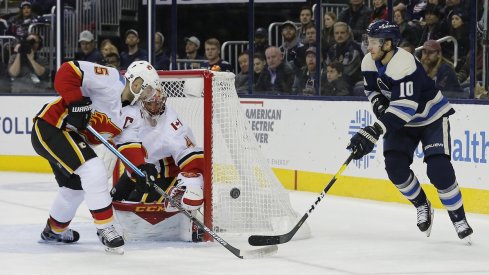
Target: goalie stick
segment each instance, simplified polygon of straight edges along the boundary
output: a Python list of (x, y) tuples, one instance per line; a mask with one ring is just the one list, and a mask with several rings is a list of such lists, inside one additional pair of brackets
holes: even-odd
[(351, 154), (326, 186), (319, 196), (316, 199), (309, 209), (295, 226), (292, 230), (287, 233), (280, 235), (270, 236), (272, 235), (253, 235), (249, 237), (248, 241), (250, 245), (257, 246), (261, 246), (282, 244), (290, 241), (306, 220), (318, 204), (324, 197), (329, 190), (338, 178), (341, 175), (353, 158), (353, 154)]
[[(156, 184), (152, 184), (151, 188), (153, 188), (161, 195), (166, 199), (168, 199), (172, 205), (176, 207), (180, 212), (184, 214), (194, 223), (201, 229), (202, 229), (223, 246), (237, 257), (242, 259), (247, 258), (260, 258), (269, 255), (273, 254), (278, 251), (278, 246), (271, 246), (263, 248), (252, 250), (241, 250), (233, 246), (228, 243), (213, 231), (206, 226), (189, 212), (189, 211), (185, 209), (174, 199), (158, 186)], [(145, 177), (145, 174), (140, 170), (111, 145), (107, 140), (88, 124), (87, 129), (109, 149), (113, 153), (122, 161), (132, 169), (140, 176)]]

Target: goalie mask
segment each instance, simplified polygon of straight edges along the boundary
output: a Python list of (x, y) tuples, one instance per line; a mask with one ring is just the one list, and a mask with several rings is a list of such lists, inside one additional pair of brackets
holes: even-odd
[[(125, 77), (129, 83), (129, 89), (132, 94), (134, 98), (130, 104), (133, 105), (139, 98), (143, 93), (147, 93), (146, 94), (154, 92), (155, 89), (160, 89), (160, 84), (159, 77), (156, 71), (152, 65), (146, 61), (135, 61), (129, 65), (125, 73)], [(141, 88), (137, 90), (133, 90), (133, 82), (140, 77), (143, 81), (141, 85)]]
[(160, 116), (164, 113), (165, 109), (165, 103), (167, 98), (165, 93), (160, 84), (157, 89), (144, 90), (141, 94), (139, 102), (141, 108), (141, 112), (144, 119), (148, 120), (151, 126), (155, 127)]

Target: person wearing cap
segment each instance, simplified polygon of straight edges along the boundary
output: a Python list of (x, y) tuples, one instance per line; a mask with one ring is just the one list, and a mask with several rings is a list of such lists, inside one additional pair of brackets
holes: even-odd
[(316, 72), (316, 47), (311, 46), (306, 51), (306, 65), (301, 68), (299, 72), (295, 76), (294, 81), (292, 89), (294, 94), (301, 95), (318, 95), (319, 82), (319, 78)]
[(428, 40), (423, 45), (421, 60), (423, 66), (429, 77), (435, 81), (436, 88), (440, 90), (444, 96), (451, 98), (468, 98), (468, 94), (464, 93), (458, 81), (457, 76), (454, 70), (452, 63), (443, 57), (440, 43), (435, 40)]
[(43, 41), (37, 33), (31, 33), (26, 37), (24, 42), (17, 44), (14, 48), (14, 52), (10, 57), (8, 64), (8, 72), (12, 80), (12, 93), (40, 93), (53, 92), (49, 88), (49, 63), (47, 58), (37, 53), (41, 47)]
[(349, 7), (341, 12), (338, 17), (338, 21), (344, 22), (350, 26), (352, 30), (352, 37), (355, 41), (360, 42), (362, 41), (362, 36), (365, 32), (365, 31), (369, 24), (370, 16), (372, 12), (371, 8), (364, 4), (364, 0), (350, 0)]
[(80, 50), (75, 55), (75, 60), (87, 61), (99, 64), (104, 64), (104, 58), (100, 52), (96, 47), (96, 43), (94, 39), (94, 35), (88, 30), (85, 30), (80, 33), (78, 43), (79, 41)]
[[(200, 41), (197, 37), (193, 36), (192, 36), (184, 38), (185, 44), (185, 50), (186, 56), (182, 59), (193, 60), (201, 60), (202, 64), (205, 60), (205, 57), (202, 55), (198, 53), (198, 51), (200, 47)], [(186, 61), (184, 68), (185, 69), (199, 69), (201, 66), (201, 64), (197, 62), (191, 63), (187, 63)]]
[(233, 68), (229, 62), (221, 59), (220, 54), (221, 46), (219, 41), (215, 38), (211, 38), (205, 41), (205, 53), (207, 60), (202, 64), (202, 68), (205, 68), (214, 71), (233, 72)]
[(284, 61), (291, 65), (295, 72), (298, 72), (305, 64), (305, 52), (306, 48), (300, 41), (297, 35), (297, 28), (295, 23), (289, 20), (283, 23), (281, 32), (283, 40), (283, 44), (279, 47), (281, 52), (282, 52)]
[(36, 15), (32, 12), (31, 1), (21, 1), (19, 7), (19, 11), (18, 15), (10, 17), (8, 21), (10, 27), (7, 34), (13, 35), (19, 39), (25, 39), (28, 34), (28, 29), (30, 24), (42, 21), (40, 17)]
[(154, 60), (154, 64), (153, 64), (156, 70), (169, 70), (170, 66), (170, 60), (168, 56), (165, 51), (164, 46), (165, 37), (164, 36), (161, 32), (156, 32), (155, 34), (154, 47), (155, 55)]
[(363, 81), (360, 67), (364, 55), (360, 45), (353, 40), (353, 34), (351, 28), (344, 22), (336, 22), (333, 27), (334, 31), (335, 44), (330, 47), (326, 56), (325, 61), (326, 65), (334, 61), (337, 61), (343, 64), (344, 68), (343, 75), (354, 83)]
[(265, 51), (266, 57), (266, 61), (267, 65), (260, 74), (255, 87), (255, 91), (259, 93), (281, 95), (289, 95), (293, 94), (292, 87), (295, 75), (294, 71), (290, 64), (283, 60), (283, 56), (279, 48), (275, 46), (271, 46)]
[(265, 56), (265, 50), (270, 46), (268, 43), (268, 33), (266, 29), (261, 27), (260, 27), (256, 29), (254, 36), (254, 53), (259, 53)]
[(132, 62), (142, 60), (148, 60), (148, 54), (146, 50), (139, 48), (140, 39), (138, 32), (134, 29), (128, 29), (125, 34), (125, 43), (127, 46), (127, 52), (121, 52), (120, 56), (121, 60), (121, 70), (125, 70)]

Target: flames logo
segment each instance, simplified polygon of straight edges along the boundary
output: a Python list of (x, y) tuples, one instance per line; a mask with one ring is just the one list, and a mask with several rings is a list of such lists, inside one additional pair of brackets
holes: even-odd
[[(118, 127), (116, 126), (106, 114), (96, 111), (92, 115), (89, 124), (106, 139), (110, 139), (115, 136), (119, 135), (123, 131)], [(88, 142), (92, 144), (100, 144), (101, 142), (94, 136), (88, 131), (84, 131), (83, 134)]]

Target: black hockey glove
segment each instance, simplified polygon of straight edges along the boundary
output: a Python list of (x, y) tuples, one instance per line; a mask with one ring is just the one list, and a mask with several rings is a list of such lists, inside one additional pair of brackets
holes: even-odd
[(68, 115), (66, 118), (66, 122), (71, 125), (75, 127), (79, 130), (85, 130), (91, 118), (91, 113), (92, 109), (91, 105), (92, 103), (89, 97), (83, 97), (81, 101), (74, 102), (68, 105)]
[(145, 174), (145, 178), (140, 176), (135, 172), (133, 172), (133, 176), (136, 180), (136, 185), (135, 187), (137, 192), (141, 194), (147, 193), (151, 191), (152, 187), (156, 180), (158, 172), (154, 164), (149, 163), (145, 163), (137, 167)]
[(390, 101), (382, 94), (379, 94), (373, 97), (371, 102), (373, 107), (373, 111), (376, 117), (379, 118), (383, 115), (385, 111), (389, 106)]
[(350, 142), (347, 147), (347, 149), (351, 149), (353, 154), (353, 159), (359, 159), (371, 152), (373, 149), (375, 144), (378, 140), (383, 131), (379, 124), (375, 123), (373, 126), (368, 126), (359, 130), (350, 140)]

